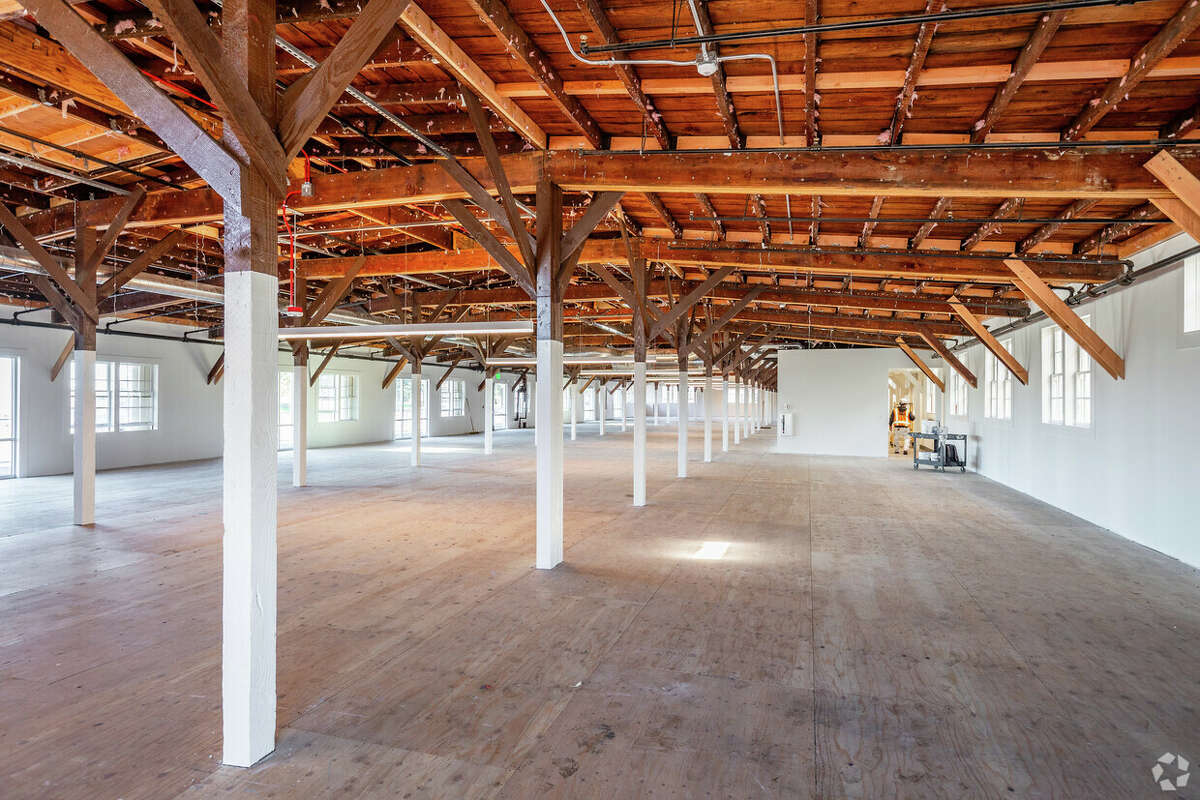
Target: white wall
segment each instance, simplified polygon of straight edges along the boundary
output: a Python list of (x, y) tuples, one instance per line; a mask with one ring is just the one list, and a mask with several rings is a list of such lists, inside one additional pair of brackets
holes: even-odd
[[(222, 384), (206, 385), (207, 372), (221, 352), (221, 347), (99, 333), (97, 340), (98, 359), (147, 361), (158, 365), (158, 430), (97, 433), (97, 468), (106, 469), (222, 456)], [(72, 437), (69, 430), (69, 366), (51, 383), (50, 370), (70, 334), (63, 330), (0, 324), (0, 352), (19, 357), (18, 400), (18, 477), (69, 473), (72, 468)], [(391, 363), (334, 357), (326, 371), (350, 372), (359, 375), (359, 414), (357, 420), (318, 424), (316, 387), (309, 388), (309, 446), (313, 448), (384, 441), (392, 439), (396, 383), (381, 389), (382, 380)], [(431, 380), (430, 432), (437, 437), (483, 430), (483, 392), (476, 389), (483, 377), (481, 371), (458, 367), (451, 378), (466, 382), (466, 416), (441, 418), (439, 397), (432, 389), (446, 368), (426, 363), (422, 375)], [(122, 330), (179, 337), (185, 329), (178, 326), (148, 323), (121, 324)], [(291, 354), (281, 351), (278, 362), (281, 369), (291, 369)], [(23, 317), (27, 321), (46, 321), (47, 315), (40, 313)], [(515, 376), (506, 374), (500, 379), (511, 386)], [(315, 371), (320, 358), (312, 358), (308, 369)], [(398, 380), (405, 379), (411, 372), (406, 368)]]
[(780, 452), (827, 455), (881, 457), (887, 456), (888, 384), (888, 369), (910, 367), (912, 362), (899, 350), (892, 348), (781, 350), (778, 354), (779, 413), (793, 413), (795, 434), (780, 439), (776, 448)]
[[(1200, 564), (1200, 334), (1182, 335), (1183, 270), (1176, 269), (1079, 308), (1079, 314), (1090, 314), (1092, 327), (1125, 359), (1126, 380), (1115, 381), (1097, 365), (1093, 365), (1093, 426), (1085, 429), (1042, 424), (1041, 330), (1053, 324), (1044, 320), (1013, 333), (1014, 354), (1030, 373), (1028, 387), (1014, 381), (1012, 420), (984, 419), (983, 347), (967, 349), (965, 363), (979, 378), (979, 389), (970, 391), (967, 416), (946, 418), (950, 430), (969, 434), (968, 455), (970, 465), (984, 475), (1192, 565)], [(1134, 259), (1138, 267), (1194, 244), (1188, 237), (1177, 237)]]

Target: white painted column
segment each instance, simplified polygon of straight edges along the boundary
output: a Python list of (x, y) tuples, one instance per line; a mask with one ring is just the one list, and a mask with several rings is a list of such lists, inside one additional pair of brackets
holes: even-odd
[(537, 438), (536, 451), (536, 492), (537, 514), (536, 543), (536, 568), (550, 569), (561, 563), (563, 555), (564, 476), (563, 467), (564, 458), (561, 383), (563, 372), (563, 341), (545, 337), (537, 341), (536, 424), (541, 433)]
[(410, 465), (414, 467), (420, 466), (421, 460), (421, 419), (422, 409), (421, 388), (422, 378), (419, 364), (414, 364), (412, 374), (410, 378), (413, 415), (410, 454)]
[(742, 385), (740, 379), (735, 379), (733, 386), (733, 418), (732, 422), (733, 432), (733, 441), (734, 445), (740, 444), (742, 431), (741, 415), (742, 395), (741, 391)]
[(597, 385), (597, 398), (596, 407), (598, 411), (599, 423), (599, 435), (604, 436), (606, 432), (607, 404), (607, 399), (606, 382), (600, 381)]
[(307, 427), (308, 419), (307, 402), (309, 391), (309, 377), (307, 361), (302, 364), (294, 364), (292, 368), (292, 396), (291, 400), (293, 420), (293, 486), (302, 487), (306, 485), (307, 467)]
[(748, 440), (751, 434), (750, 423), (750, 387), (748, 383), (743, 382), (742, 415), (743, 438)]
[[(73, 371), (75, 382), (74, 430), (73, 447), (74, 525), (93, 525), (95, 520), (95, 456), (96, 434), (95, 377), (96, 353), (94, 349), (74, 349), (73, 354)], [(116, 413), (116, 409), (110, 409), (110, 413)]]
[(646, 454), (647, 442), (646, 419), (646, 371), (647, 367), (645, 362), (634, 362), (634, 411), (633, 476), (634, 480), (633, 493), (633, 506), (640, 507), (646, 505)]
[(703, 399), (704, 448), (703, 461), (707, 463), (712, 461), (712, 421), (711, 417), (712, 379), (711, 370), (706, 370), (704, 382)]
[[(223, 457), (223, 640), (222, 653), (223, 763), (236, 766), (250, 766), (273, 750), (276, 725), (276, 622), (278, 379), (277, 296), (278, 282), (271, 259), (272, 275), (248, 270), (226, 271), (224, 278), (224, 335), (225, 341)], [(226, 256), (236, 245), (229, 234), (231, 213), (226, 209)]]
[(484, 418), (484, 455), (493, 455), (494, 399), (494, 379), (490, 373), (485, 377), (484, 388), (485, 395), (484, 402), (485, 420)]
[(622, 394), (621, 413), (621, 418), (620, 423), (622, 432), (627, 432), (627, 419), (629, 415), (629, 411), (628, 407), (629, 403), (629, 396), (627, 388), (620, 388), (616, 390)]
[(659, 384), (656, 380), (653, 387), (653, 423), (656, 427), (659, 423)]
[(759, 420), (760, 422), (759, 405), (759, 387), (755, 384), (751, 384), (751, 390), (752, 404), (750, 418), (752, 433), (756, 433), (760, 430)]
[(728, 452), (729, 448), (729, 428), (730, 386), (727, 375), (723, 374), (722, 379), (722, 416), (721, 420), (722, 434), (722, 452)]
[(578, 385), (577, 380), (571, 383), (569, 395), (570, 397), (570, 437), (573, 442), (577, 439), (577, 421), (579, 400)]
[(678, 455), (677, 472), (678, 477), (683, 478), (687, 477), (688, 413), (688, 402), (687, 398), (688, 382), (687, 368), (679, 370), (678, 432), (677, 455)]

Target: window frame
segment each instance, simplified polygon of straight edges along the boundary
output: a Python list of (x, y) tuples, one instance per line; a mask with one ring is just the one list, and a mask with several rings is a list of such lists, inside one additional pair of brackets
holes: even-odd
[[(1041, 354), (1042, 424), (1063, 429), (1070, 428), (1084, 430), (1093, 428), (1094, 414), (1094, 370), (1091, 357), (1059, 325), (1049, 324), (1041, 328)], [(1080, 315), (1080, 319), (1090, 327), (1091, 315)]]
[(439, 417), (444, 418), (466, 417), (465, 390), (465, 380), (459, 379), (447, 379), (439, 391)]
[[(1012, 374), (1005, 364), (989, 350), (985, 350), (984, 386), (984, 419), (999, 421), (1012, 421), (1013, 388)], [(1012, 354), (1014, 341), (1011, 336), (999, 342), (1006, 352)]]
[(334, 371), (324, 371), (319, 377), (317, 383), (317, 405), (316, 420), (317, 424), (333, 424), (358, 421), (360, 412), (359, 374), (354, 372)]
[[(152, 432), (160, 429), (159, 407), (159, 365), (157, 361), (127, 357), (123, 358), (96, 358), (95, 365), (94, 385), (96, 390), (96, 411), (98, 416), (102, 407), (107, 409), (107, 423), (101, 424), (98, 419), (94, 430), (98, 434)], [(123, 425), (120, 420), (124, 408), (123, 401), (126, 395), (121, 388), (121, 367), (149, 368), (150, 372), (149, 411), (151, 423), (127, 423)], [(74, 355), (66, 366), (69, 372), (68, 381), (67, 426), (69, 435), (74, 436), (75, 369)], [(104, 404), (101, 403), (101, 390), (103, 383)]]

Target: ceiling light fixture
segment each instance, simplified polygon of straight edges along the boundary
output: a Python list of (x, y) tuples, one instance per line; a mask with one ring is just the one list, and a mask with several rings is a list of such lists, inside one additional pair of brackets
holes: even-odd
[(518, 321), (362, 325), (349, 325), (283, 328), (279, 328), (279, 339), (289, 339), (409, 338), (420, 336), (514, 335), (534, 333), (534, 321)]

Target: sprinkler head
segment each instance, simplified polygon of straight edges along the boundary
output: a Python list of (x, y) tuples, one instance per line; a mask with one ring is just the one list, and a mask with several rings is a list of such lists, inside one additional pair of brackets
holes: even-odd
[(303, 315), (303, 310), (300, 306), (290, 305), (282, 312), (284, 316), (293, 317), (299, 317)]

